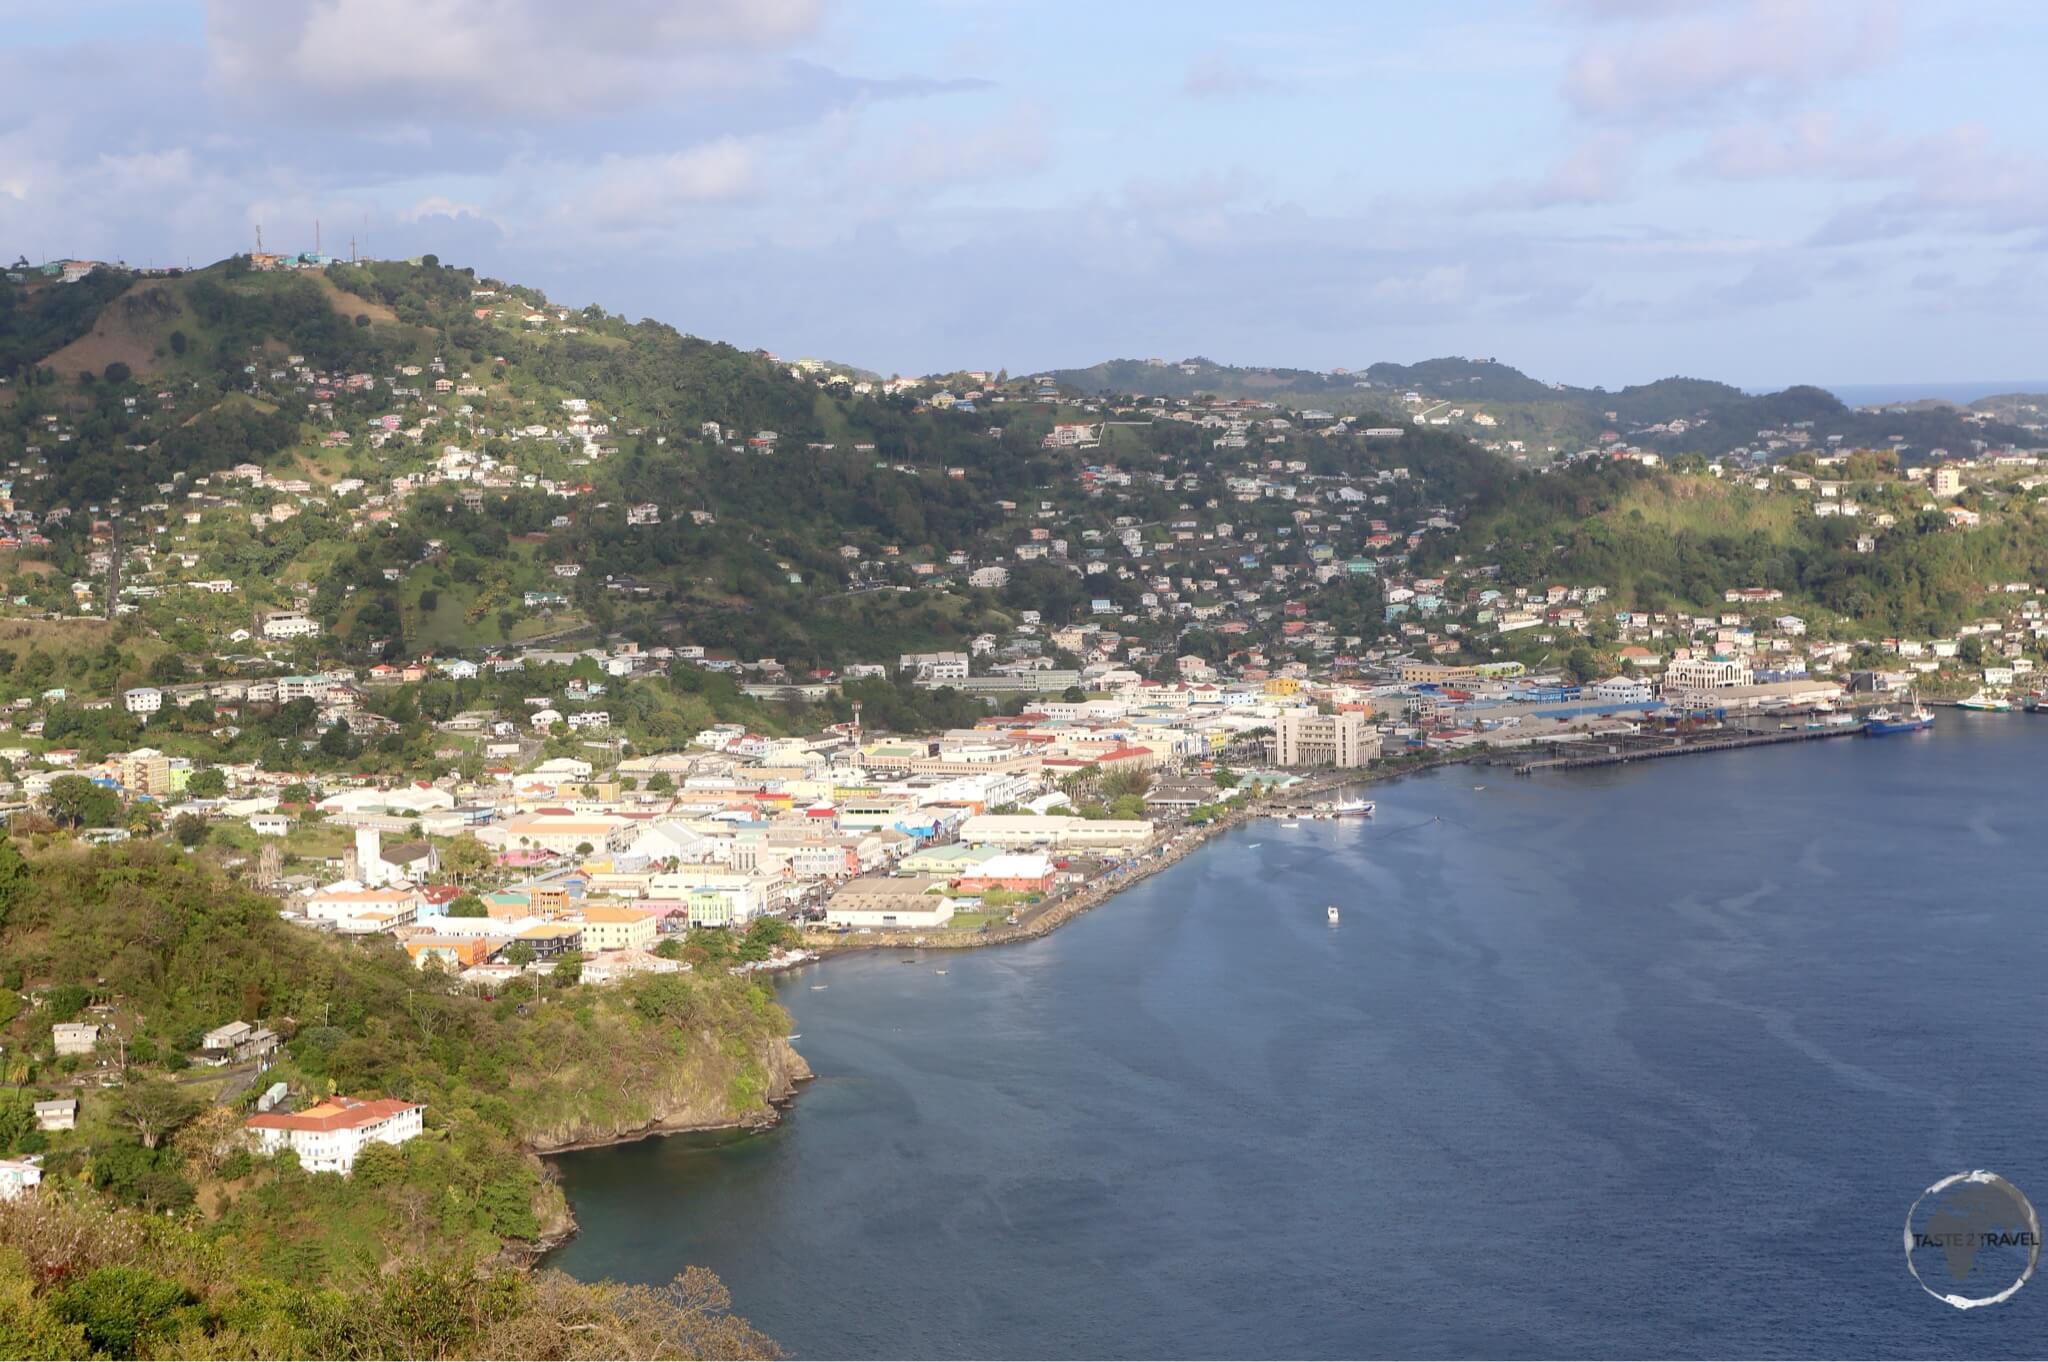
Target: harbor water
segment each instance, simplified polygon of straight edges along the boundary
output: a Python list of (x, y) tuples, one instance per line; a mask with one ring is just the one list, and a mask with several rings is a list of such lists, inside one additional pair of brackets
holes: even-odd
[(786, 977), (779, 986), (816, 1078), (778, 1129), (741, 1138), (657, 1139), (558, 1159), (582, 1232), (552, 1262), (579, 1276), (658, 1282), (695, 1263), (721, 1274), (740, 1311), (798, 1357), (2009, 1356), (2037, 1354), (2048, 1335), (2048, 1280), (1995, 1307), (1961, 1312), (1930, 1297), (1907, 1271), (1901, 1230), (1916, 1195), (1948, 1173), (1988, 1167), (2048, 1207), (2048, 1044), (2035, 1006), (2048, 970), (2048, 818), (2038, 798), (2048, 719), (1943, 713), (1934, 734), (1804, 744), (1530, 778), (1459, 766), (1375, 787), (1376, 820), (1243, 827), (1043, 940), (992, 951), (849, 955)]

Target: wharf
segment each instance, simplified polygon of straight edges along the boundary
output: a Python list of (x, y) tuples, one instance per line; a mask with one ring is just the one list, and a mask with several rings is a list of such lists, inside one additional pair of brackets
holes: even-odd
[(1525, 776), (1547, 771), (1581, 769), (1695, 754), (1863, 735), (1861, 725), (1843, 725), (1817, 729), (1721, 735), (1697, 740), (1675, 739), (1648, 744), (1638, 740), (1610, 744), (1605, 750), (1539, 759), (1514, 765), (1514, 774)]

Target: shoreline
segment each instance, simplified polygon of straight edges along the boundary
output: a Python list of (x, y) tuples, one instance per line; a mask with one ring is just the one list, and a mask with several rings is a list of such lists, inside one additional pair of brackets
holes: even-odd
[(1272, 806), (1281, 801), (1395, 780), (1407, 775), (1471, 762), (1472, 754), (1459, 752), (1376, 773), (1368, 768), (1318, 772), (1282, 789), (1274, 790), (1206, 825), (1183, 829), (1167, 842), (1155, 845), (1120, 873), (1039, 908), (1035, 914), (1014, 926), (980, 932), (947, 933), (944, 929), (877, 931), (854, 942), (836, 935), (806, 933), (801, 944), (818, 955), (820, 963), (835, 955), (882, 950), (974, 950), (1011, 945), (1042, 938), (1155, 874), (1174, 865), (1219, 836), (1260, 818), (1279, 816)]

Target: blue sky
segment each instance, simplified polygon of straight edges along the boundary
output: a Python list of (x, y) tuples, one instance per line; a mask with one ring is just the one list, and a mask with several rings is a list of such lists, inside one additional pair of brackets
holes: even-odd
[(258, 222), (273, 249), (345, 248), (352, 232), (380, 256), (423, 253), (714, 338), (898, 372), (1001, 365), (1016, 371), (1153, 355), (1325, 368), (1448, 354), (1493, 355), (1543, 377), (1614, 386), (1681, 372), (1753, 385), (2038, 377), (2048, 327), (2048, 124), (2032, 95), (2048, 44), (2048, 7), (1794, 0), (1571, 0), (1430, 6), (954, 0), (350, 0), (31, 4), (0, 3), (0, 253), (200, 262), (250, 248)]

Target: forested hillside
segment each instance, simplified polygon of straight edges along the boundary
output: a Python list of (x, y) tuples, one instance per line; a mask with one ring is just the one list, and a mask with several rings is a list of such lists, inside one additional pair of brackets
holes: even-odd
[[(0, 843), (0, 982), (8, 1089), (0, 1095), (0, 1153), (39, 1153), (45, 1174), (35, 1202), (0, 1206), (0, 1346), (9, 1356), (146, 1355), (654, 1355), (665, 1330), (748, 1354), (768, 1346), (722, 1314), (715, 1284), (695, 1279), (686, 1298), (528, 1276), (518, 1264), (567, 1224), (563, 1200), (528, 1151), (637, 1132), (652, 1124), (717, 1124), (759, 1119), (804, 1071), (783, 1040), (789, 1024), (762, 985), (718, 973), (650, 976), (594, 991), (565, 974), (498, 999), (476, 996), (432, 971), (419, 972), (388, 938), (343, 945), (286, 925), (272, 900), (223, 881), (202, 862), (155, 845), (23, 852), (10, 840)], [(266, 1025), (287, 1038), (283, 1059), (260, 1078), (310, 1095), (391, 1096), (426, 1105), (426, 1136), (364, 1154), (351, 1178), (303, 1172), (290, 1154), (253, 1158), (235, 1137), (258, 1089), (190, 1063), (202, 1032), (233, 1019)], [(50, 1026), (83, 1017), (102, 1027), (99, 1058), (52, 1055)], [(77, 1130), (46, 1134), (25, 1118), (29, 1101), (62, 1096), (81, 1099)], [(563, 1342), (588, 1319), (610, 1319), (604, 1346)]]

